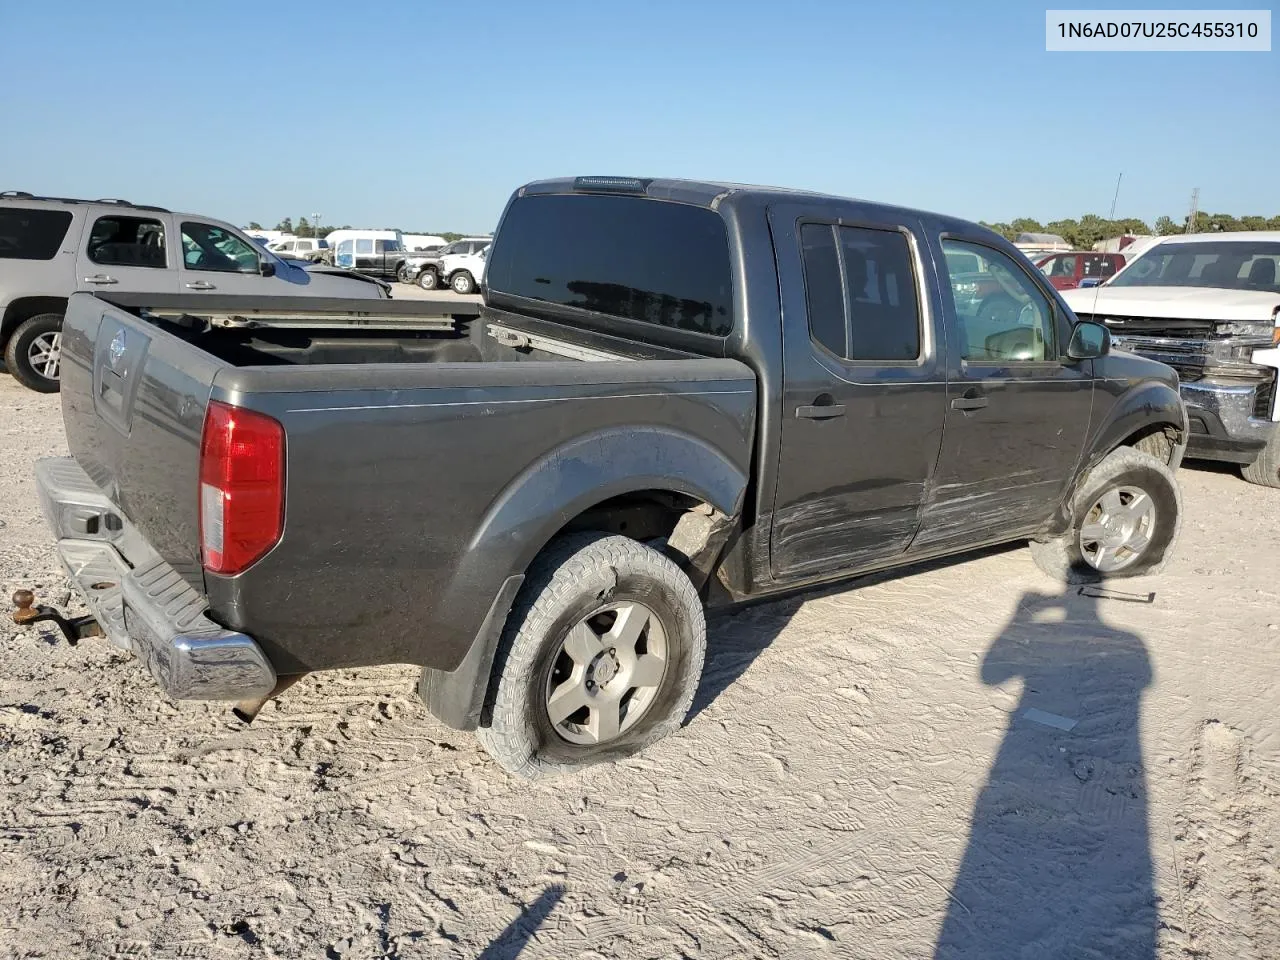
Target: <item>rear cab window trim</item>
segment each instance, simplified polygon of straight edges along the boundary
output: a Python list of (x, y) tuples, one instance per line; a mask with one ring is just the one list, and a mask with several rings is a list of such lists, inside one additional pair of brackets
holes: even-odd
[[(806, 298), (806, 324), (810, 323), (808, 313), (809, 284), (802, 243), (803, 228), (807, 225), (817, 225), (835, 228), (848, 228), (898, 234), (905, 239), (915, 287), (918, 345), (915, 359), (857, 359), (837, 355), (813, 336), (809, 325), (810, 339), (821, 358), (848, 369), (920, 368), (932, 362), (935, 348), (933, 330), (932, 301), (919, 237), (909, 225), (840, 217), (804, 216), (797, 218), (795, 232)], [(851, 352), (849, 345), (853, 335), (852, 320), (849, 310), (848, 276), (845, 267), (844, 243), (836, 242), (835, 246), (839, 265), (841, 288), (845, 306), (845, 326), (846, 352)]]

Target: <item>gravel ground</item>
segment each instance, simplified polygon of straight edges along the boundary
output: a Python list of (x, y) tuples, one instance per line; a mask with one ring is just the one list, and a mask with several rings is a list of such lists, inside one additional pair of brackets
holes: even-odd
[[(71, 648), (46, 633), (0, 625), (0, 957), (524, 957), (1213, 958), (1280, 958), (1280, 728), (1277, 492), (1249, 486), (1226, 470), (1184, 469), (1186, 516), (1177, 557), (1164, 574), (1090, 598), (1039, 576), (1025, 548), (997, 551), (803, 599), (765, 604), (712, 622), (708, 676), (686, 729), (638, 758), (554, 782), (517, 783), (486, 759), (471, 737), (438, 726), (415, 697), (413, 668), (384, 668), (317, 675), (296, 686), (246, 730), (218, 705), (166, 702), (136, 661), (93, 639)], [(0, 376), (0, 587), (33, 586), (47, 603), (68, 598), (35, 498), (30, 461), (65, 451), (56, 397), (32, 395)]]

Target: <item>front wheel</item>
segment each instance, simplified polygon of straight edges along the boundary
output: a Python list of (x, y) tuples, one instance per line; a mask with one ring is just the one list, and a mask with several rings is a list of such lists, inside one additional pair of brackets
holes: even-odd
[(1122, 447), (1107, 455), (1081, 482), (1072, 503), (1070, 529), (1061, 537), (1029, 544), (1035, 561), (1042, 571), (1058, 580), (1074, 584), (1098, 582), (1107, 579), (1158, 573), (1169, 559), (1181, 525), (1181, 495), (1174, 473), (1167, 464), (1138, 449)]
[(438, 276), (435, 270), (431, 268), (425, 268), (419, 275), (417, 279), (417, 283), (423, 290), (432, 290), (437, 288), (438, 284)]
[(407, 284), (412, 282), (407, 266), (404, 264), (400, 264), (396, 271), (396, 278), (399, 282)]
[(1241, 468), (1241, 474), (1247, 482), (1274, 488), (1280, 487), (1280, 428), (1271, 434), (1272, 435), (1254, 462)]
[(588, 533), (568, 536), (552, 543), (533, 565), (509, 617), (498, 650), (479, 740), (492, 757), (508, 771), (528, 779), (559, 774), (631, 755), (679, 728), (690, 708), (702, 673), (707, 642), (702, 604), (690, 580), (669, 558), (649, 547), (622, 536)]
[(460, 270), (451, 278), (451, 286), (455, 293), (465, 295), (473, 293), (475, 289), (475, 284), (474, 280), (469, 272), (465, 270)]
[(19, 383), (37, 392), (50, 393), (59, 391), (62, 340), (61, 336), (62, 314), (46, 313), (29, 318), (15, 329), (6, 346), (4, 357), (7, 369)]

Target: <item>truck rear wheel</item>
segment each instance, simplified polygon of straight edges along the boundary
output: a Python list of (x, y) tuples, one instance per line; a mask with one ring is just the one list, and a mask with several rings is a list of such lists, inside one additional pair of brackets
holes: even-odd
[(1148, 453), (1129, 447), (1121, 447), (1107, 455), (1081, 482), (1072, 503), (1070, 529), (1063, 536), (1042, 542), (1032, 541), (1030, 545), (1033, 558), (1042, 571), (1055, 579), (1069, 583), (1091, 583), (1113, 578), (1137, 576), (1159, 572), (1170, 557), (1181, 523), (1181, 495), (1172, 469)]
[(434, 268), (427, 267), (422, 270), (417, 279), (418, 285), (425, 290), (434, 290), (438, 285), (438, 276)]
[(4, 356), (6, 368), (17, 381), (30, 389), (44, 393), (58, 392), (59, 388), (61, 353), (61, 338), (62, 314), (46, 313), (30, 317), (15, 329), (6, 346)]
[(1241, 474), (1247, 482), (1274, 488), (1280, 487), (1280, 429), (1276, 429), (1255, 461), (1241, 468)]
[(570, 535), (552, 543), (534, 563), (509, 617), (497, 654), (479, 739), (491, 756), (510, 773), (529, 778), (556, 775), (631, 755), (680, 728), (692, 704), (705, 660), (706, 634), (702, 604), (690, 580), (667, 556), (626, 537), (600, 533)]

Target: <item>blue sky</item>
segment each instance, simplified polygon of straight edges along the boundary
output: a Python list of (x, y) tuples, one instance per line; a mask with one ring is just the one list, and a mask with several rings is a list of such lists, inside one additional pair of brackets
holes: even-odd
[(661, 0), (629, 3), (490, 0), (248, 2), (42, 2), (0, 2), (0, 57), (6, 80), (0, 99), (0, 188), (79, 196), (119, 196), (247, 223), (321, 212), (326, 223), (468, 231), (490, 230), (513, 187), (539, 177), (586, 173), (689, 177), (785, 185), (906, 204), (976, 219), (1055, 218), (1108, 211), (1117, 173), (1125, 171), (1118, 216), (1184, 215), (1192, 187), (1200, 187), (1202, 211), (1280, 214), (1280, 54), (1065, 54), (1044, 52), (1044, 4), (968, 0), (953, 4)]

